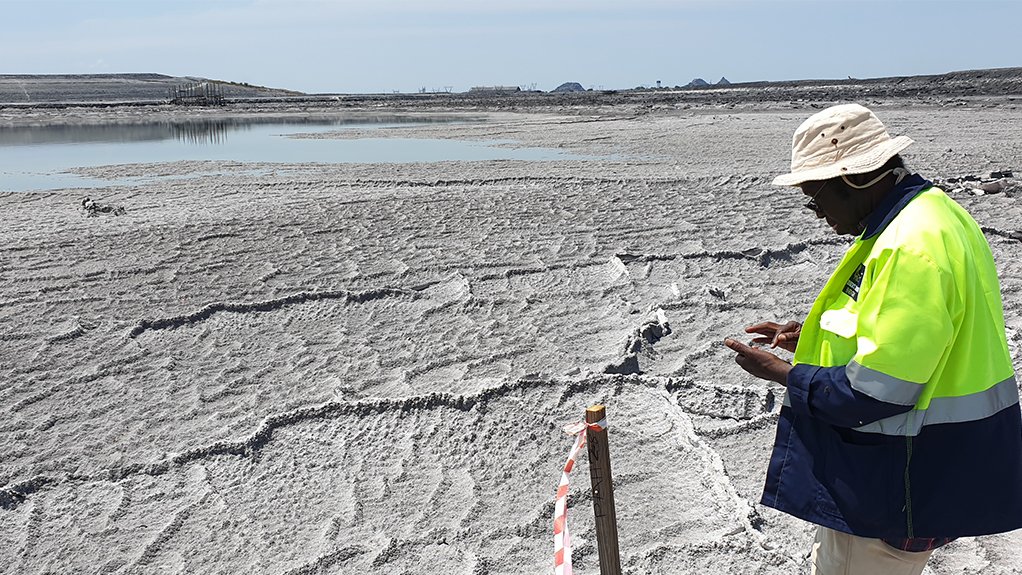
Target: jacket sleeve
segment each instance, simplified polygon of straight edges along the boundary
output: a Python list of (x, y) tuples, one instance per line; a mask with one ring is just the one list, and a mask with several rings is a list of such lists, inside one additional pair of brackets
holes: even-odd
[(837, 426), (854, 428), (909, 411), (915, 406), (953, 337), (953, 317), (958, 306), (953, 279), (926, 255), (903, 249), (882, 251), (867, 267), (854, 322), (856, 353), (848, 365), (829, 367), (801, 364), (794, 368), (788, 378), (789, 400), (794, 410)]
[(789, 372), (787, 383), (788, 398), (792, 408), (797, 414), (819, 419), (837, 427), (855, 428), (888, 417), (910, 411), (914, 406), (888, 403), (873, 398), (853, 388), (844, 367), (823, 367), (805, 364), (798, 364)]

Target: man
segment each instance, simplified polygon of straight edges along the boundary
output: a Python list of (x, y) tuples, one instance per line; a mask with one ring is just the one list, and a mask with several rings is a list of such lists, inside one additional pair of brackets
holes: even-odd
[[(818, 525), (811, 556), (813, 574), (920, 574), (933, 549), (957, 537), (998, 533), (1022, 527), (1022, 434), (1018, 390), (1006, 341), (1000, 289), (990, 248), (975, 221), (940, 189), (905, 169), (899, 153), (913, 142), (905, 136), (893, 138), (870, 110), (855, 104), (831, 107), (810, 117), (794, 132), (790, 173), (775, 178), (774, 185), (798, 186), (809, 199), (807, 207), (839, 233), (856, 238), (815, 301), (803, 324), (763, 322), (745, 329), (756, 336), (749, 346), (729, 338), (725, 342), (741, 367), (755, 376), (787, 386), (761, 503)], [(792, 364), (754, 345), (768, 344), (795, 352)]]

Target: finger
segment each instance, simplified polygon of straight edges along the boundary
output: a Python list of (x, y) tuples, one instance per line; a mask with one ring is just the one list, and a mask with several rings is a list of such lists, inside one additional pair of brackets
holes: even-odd
[(789, 334), (798, 334), (801, 329), (801, 324), (794, 322), (790, 322), (780, 327), (779, 332)]
[(767, 336), (767, 333), (772, 334), (782, 326), (774, 322), (762, 322), (757, 324), (752, 325), (745, 328), (746, 333), (761, 333)]
[(797, 342), (800, 338), (800, 331), (796, 331), (792, 332), (786, 332), (778, 335), (778, 342)]
[(750, 340), (754, 344), (768, 344), (772, 342), (772, 338), (768, 337), (757, 337)]
[(736, 340), (730, 338), (724, 339), (724, 343), (727, 347), (741, 355), (747, 355), (754, 350), (750, 347)]

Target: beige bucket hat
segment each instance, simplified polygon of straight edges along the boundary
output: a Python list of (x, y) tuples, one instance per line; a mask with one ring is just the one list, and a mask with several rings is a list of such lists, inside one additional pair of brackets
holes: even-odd
[(793, 136), (791, 158), (791, 173), (778, 176), (773, 181), (774, 185), (795, 186), (808, 181), (820, 181), (848, 175), (867, 173), (880, 168), (891, 158), (914, 142), (906, 136), (891, 137), (882, 122), (868, 109), (858, 104), (844, 104), (830, 107), (811, 116), (800, 125)]

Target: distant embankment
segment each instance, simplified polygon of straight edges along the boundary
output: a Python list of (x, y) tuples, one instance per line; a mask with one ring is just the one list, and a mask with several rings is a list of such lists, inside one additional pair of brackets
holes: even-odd
[(949, 72), (944, 74), (861, 79), (857, 78), (750, 82), (697, 86), (556, 92), (516, 90), (478, 90), (461, 93), (311, 94), (194, 77), (174, 77), (157, 74), (59, 75), (0, 75), (0, 107), (42, 107), (140, 105), (168, 102), (172, 87), (214, 81), (228, 103), (266, 104), (325, 103), (332, 107), (399, 107), (403, 109), (457, 109), (480, 110), (572, 108), (595, 106), (634, 105), (640, 106), (725, 105), (798, 101), (826, 103), (855, 101), (869, 102), (875, 99), (904, 99), (945, 103), (962, 98), (989, 97), (1022, 98), (1022, 67)]
[(760, 88), (781, 91), (797, 89), (808, 90), (823, 90), (832, 89), (847, 91), (859, 91), (863, 94), (890, 97), (914, 97), (932, 95), (957, 97), (1022, 95), (1022, 67), (958, 71), (933, 75), (899, 76), (876, 78), (849, 78), (838, 80), (810, 80), (736, 83), (730, 87), (750, 89)]
[(118, 103), (155, 102), (167, 101), (173, 88), (181, 85), (208, 82), (215, 82), (227, 98), (245, 99), (302, 96), (300, 92), (262, 87), (239, 83), (217, 81), (196, 77), (176, 77), (159, 74), (88, 74), (84, 75), (0, 75), (0, 104), (35, 104), (80, 103), (95, 104)]

